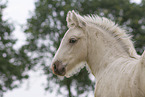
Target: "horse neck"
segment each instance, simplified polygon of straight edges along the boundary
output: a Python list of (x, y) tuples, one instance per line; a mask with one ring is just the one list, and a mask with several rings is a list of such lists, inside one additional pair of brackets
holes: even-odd
[(109, 34), (105, 33), (102, 29), (96, 28), (88, 28), (89, 30), (87, 31), (89, 31), (87, 36), (88, 46), (88, 50), (87, 61), (89, 68), (90, 66), (91, 71), (95, 77), (96, 76), (101, 72), (106, 69), (107, 66), (117, 59), (121, 57), (127, 59), (125, 58), (129, 58), (129, 56), (124, 50), (118, 42), (114, 38), (109, 36)]

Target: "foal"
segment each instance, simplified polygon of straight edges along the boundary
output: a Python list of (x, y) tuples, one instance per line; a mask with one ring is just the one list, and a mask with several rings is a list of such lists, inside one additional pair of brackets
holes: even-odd
[(95, 97), (145, 97), (145, 53), (141, 56), (137, 55), (132, 42), (129, 37), (124, 30), (119, 27), (113, 22), (112, 21), (105, 18), (102, 18), (98, 16), (82, 16), (73, 11), (69, 11), (67, 17), (67, 25), (69, 29), (68, 30), (65, 34), (62, 40), (59, 48), (57, 52), (56, 53), (51, 66), (52, 69), (54, 74), (62, 76), (70, 77), (71, 76), (77, 72), (79, 72), (79, 70), (85, 66), (87, 66), (96, 79), (95, 93)]

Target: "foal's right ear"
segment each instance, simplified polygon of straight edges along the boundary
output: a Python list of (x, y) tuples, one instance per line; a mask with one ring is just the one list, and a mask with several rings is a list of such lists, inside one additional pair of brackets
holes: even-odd
[(86, 26), (86, 22), (82, 19), (84, 18), (78, 14), (73, 10), (74, 11), (69, 11), (67, 15), (67, 18), (66, 19), (68, 28), (75, 26), (82, 27)]
[(71, 15), (72, 17), (72, 12), (70, 10), (67, 14), (67, 15), (66, 19), (68, 28), (69, 28), (75, 24), (73, 22), (72, 19)]

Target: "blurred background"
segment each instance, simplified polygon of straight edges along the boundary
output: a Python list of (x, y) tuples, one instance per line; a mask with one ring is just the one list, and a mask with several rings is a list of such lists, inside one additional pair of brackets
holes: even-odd
[(95, 14), (106, 17), (114, 21), (118, 24), (130, 34), (132, 35), (135, 47), (140, 56), (145, 48), (145, 0), (83, 0), (0, 0), (0, 97), (93, 97), (95, 81), (94, 77), (90, 74), (89, 74), (85, 68), (81, 70), (81, 72), (68, 79), (66, 77), (62, 80), (56, 76), (52, 74), (50, 67), (51, 61), (58, 47), (63, 36), (67, 29), (66, 22), (66, 15), (69, 10), (74, 10), (78, 11), (82, 15), (91, 14)]

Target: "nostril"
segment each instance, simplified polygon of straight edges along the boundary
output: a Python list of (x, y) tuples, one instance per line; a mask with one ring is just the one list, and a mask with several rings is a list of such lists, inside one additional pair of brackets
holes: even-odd
[(54, 65), (54, 71), (56, 71), (57, 70), (56, 65), (55, 63)]
[(65, 71), (65, 68), (63, 66), (62, 71)]

